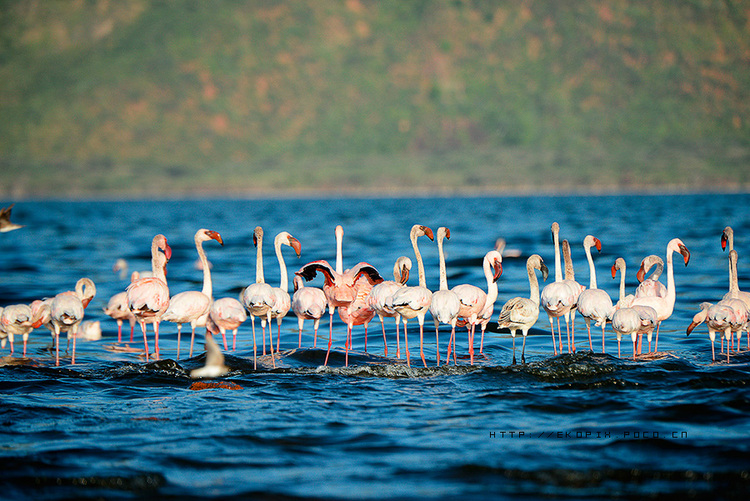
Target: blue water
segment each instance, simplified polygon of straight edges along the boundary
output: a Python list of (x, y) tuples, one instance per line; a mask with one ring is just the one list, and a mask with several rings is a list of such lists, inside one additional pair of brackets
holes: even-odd
[[(713, 364), (705, 325), (688, 337), (684, 332), (701, 301), (719, 299), (728, 288), (727, 255), (720, 247), (721, 230), (727, 225), (734, 227), (741, 289), (750, 289), (750, 272), (744, 257), (750, 246), (750, 196), (744, 195), (609, 196), (297, 200), (196, 200), (112, 202), (18, 202), (12, 219), (26, 228), (0, 235), (0, 305), (27, 302), (73, 288), (77, 279), (86, 275), (95, 281), (99, 292), (86, 311), (86, 319), (102, 321), (103, 340), (78, 343), (75, 366), (67, 355), (56, 368), (49, 335), (44, 328), (31, 333), (28, 359), (4, 357), (0, 373), (0, 497), (45, 499), (154, 497), (170, 499), (213, 498), (359, 499), (538, 498), (682, 498), (746, 499), (750, 491), (750, 353), (746, 350)], [(384, 358), (379, 321), (370, 324), (367, 354), (362, 326), (355, 329), (349, 368), (344, 366), (344, 325), (336, 318), (330, 367), (323, 367), (328, 324), (322, 321), (318, 349), (312, 349), (312, 322), (306, 323), (302, 350), (297, 349), (296, 320), (291, 312), (282, 325), (281, 355), (274, 370), (266, 357), (254, 372), (249, 320), (240, 329), (237, 351), (225, 354), (232, 372), (216, 381), (227, 387), (196, 388), (187, 373), (203, 364), (202, 343), (194, 358), (176, 357), (176, 326), (163, 322), (160, 341), (162, 360), (147, 362), (133, 353), (113, 352), (118, 326), (101, 312), (109, 297), (128, 285), (111, 270), (116, 258), (125, 257), (133, 270), (149, 269), (151, 237), (165, 233), (174, 252), (167, 271), (171, 293), (201, 289), (202, 274), (194, 269), (193, 235), (200, 226), (220, 232), (226, 245), (207, 242), (204, 247), (213, 265), (214, 297), (235, 296), (256, 278), (252, 228), (261, 224), (265, 233), (265, 280), (277, 286), (280, 274), (272, 246), (273, 235), (285, 229), (302, 242), (301, 259), (285, 248), (289, 274), (313, 259), (335, 260), (334, 226), (344, 225), (344, 266), (369, 261), (388, 279), (397, 256), (413, 256), (408, 234), (413, 223), (452, 229), (446, 247), (449, 284), (471, 283), (484, 288), (480, 259), (500, 236), (523, 256), (505, 259), (496, 313), (509, 297), (529, 295), (524, 259), (538, 252), (555, 273), (550, 224), (559, 221), (562, 238), (571, 241), (577, 280), (587, 286), (589, 277), (581, 242), (589, 232), (602, 240), (602, 252), (595, 257), (599, 286), (616, 298), (620, 278), (612, 281), (609, 269), (620, 255), (628, 261), (627, 286), (632, 293), (639, 261), (648, 254), (664, 255), (668, 240), (679, 236), (693, 254), (687, 267), (676, 259), (677, 300), (673, 316), (663, 323), (659, 340), (660, 359), (632, 361), (627, 342), (618, 360), (615, 336), (608, 327), (607, 354), (600, 354), (601, 337), (591, 354), (582, 319), (578, 316), (575, 354), (553, 355), (546, 314), (529, 334), (525, 365), (511, 365), (511, 337), (490, 324), (483, 355), (469, 366), (466, 335), (458, 331), (459, 365), (420, 368), (416, 322), (410, 322), (411, 369), (396, 357), (393, 323), (387, 323), (390, 358)], [(420, 238), (430, 289), (438, 289), (437, 246)], [(435, 363), (435, 332), (428, 314), (425, 353), (429, 364)], [(441, 326), (441, 354), (445, 353), (449, 330)]]

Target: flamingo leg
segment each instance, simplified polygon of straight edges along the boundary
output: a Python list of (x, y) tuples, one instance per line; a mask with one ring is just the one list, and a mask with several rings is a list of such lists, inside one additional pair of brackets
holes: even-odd
[[(226, 335), (226, 328), (222, 327), (221, 326), (220, 330), (223, 339), (224, 349), (226, 351), (228, 351), (228, 347)], [(207, 331), (208, 333), (208, 328)]]
[(449, 337), (449, 343), (447, 347), (447, 350), (446, 365), (448, 365), (450, 361), (451, 349), (452, 342), (455, 335), (455, 326), (453, 323), (452, 326), (451, 334)]
[(523, 335), (522, 355), (522, 363), (524, 364), (526, 363), (525, 358), (525, 348), (527, 336), (527, 334), (525, 331)]
[(281, 321), (279, 318), (277, 325), (277, 347), (276, 349), (277, 353), (280, 352), (280, 333), (281, 325)]
[(382, 316), (380, 316), (382, 330), (384, 342), (384, 356), (388, 357), (387, 356), (387, 342), (385, 329), (384, 324), (384, 320)]
[(561, 335), (560, 319), (558, 316), (557, 319), (558, 334), (559, 342), (559, 354), (563, 355), (562, 354), (563, 350), (563, 345)]
[(439, 323), (436, 319), (435, 323), (436, 337), (436, 349), (437, 353), (436, 355), (437, 361), (437, 366), (441, 365), (440, 364), (439, 343)]
[(325, 360), (324, 365), (327, 366), (330, 353), (332, 345), (332, 330), (329, 334), (329, 339), (327, 352)]
[(515, 340), (516, 342), (515, 334), (515, 330), (512, 334), (512, 344), (513, 352), (512, 361), (512, 365), (515, 365), (516, 363), (516, 345)]
[(265, 324), (267, 324), (269, 333), (269, 339), (270, 343), (269, 348), (270, 353), (273, 367), (276, 368), (275, 362), (275, 358), (273, 350), (274, 346), (272, 336), (271, 315), (270, 308), (267, 314), (266, 323), (262, 322), (262, 326), (264, 330), (264, 335), (265, 337)]
[(587, 317), (585, 317), (584, 316), (587, 329), (590, 347), (590, 351), (594, 352), (593, 351), (593, 348), (591, 336), (590, 325), (590, 319)]
[(352, 335), (352, 325), (348, 323), (347, 328), (347, 338), (345, 344), (345, 367), (348, 367), (348, 357), (351, 343)]
[(236, 351), (236, 344), (237, 332), (237, 328), (233, 329), (233, 351)]
[(575, 310), (570, 311), (571, 323), (571, 340), (572, 344), (571, 347), (572, 353), (576, 353), (575, 338)]
[[(400, 338), (399, 325), (397, 319), (397, 358), (401, 358)], [(404, 325), (406, 329), (406, 324), (404, 321)], [(396, 318), (399, 319), (398, 315)]]
[(73, 331), (73, 346), (71, 362), (72, 365), (75, 365), (76, 339), (77, 337), (78, 326), (76, 326)]
[(118, 343), (120, 343), (122, 342), (121, 338), (122, 328), (122, 320), (120, 319), (117, 320), (118, 328)]
[(131, 344), (134, 340), (134, 334), (135, 320), (131, 319), (130, 324), (131, 329), (130, 332), (130, 342)]
[[(656, 335), (655, 342), (654, 351), (655, 353), (658, 352), (658, 341), (660, 326), (661, 322), (658, 322), (657, 325)], [(649, 351), (650, 353), (650, 349), (649, 347)]]
[(605, 351), (605, 334), (606, 322), (603, 322), (602, 325), (602, 352), (604, 355)]
[[(178, 329), (178, 335), (177, 354), (177, 360), (181, 359), (180, 358), (180, 354), (181, 336), (181, 324), (177, 323)], [(194, 329), (193, 332), (194, 334)]]
[(636, 358), (636, 340), (635, 338), (632, 340), (633, 344), (633, 359), (635, 362)]
[(254, 370), (257, 370), (257, 352), (256, 335), (255, 328), (254, 317), (255, 316), (251, 315), (251, 321), (253, 340), (254, 363)]
[(471, 328), (469, 332), (468, 340), (469, 346), (470, 364), (473, 365), (474, 357), (473, 337), (474, 333), (474, 327), (476, 326), (472, 322), (471, 327)]
[(145, 321), (141, 321), (140, 323), (143, 334), (144, 344), (146, 359), (147, 363), (149, 360), (149, 349), (147, 340), (146, 329), (146, 325)]
[(420, 318), (419, 326), (420, 324), (420, 355), (423, 362), (424, 367), (426, 368), (427, 366), (423, 350), (423, 323)]
[[(712, 352), (712, 361), (714, 362), (716, 361), (715, 354), (714, 340), (712, 338), (711, 342)], [(722, 347), (723, 345), (723, 339), (722, 341)]]
[(621, 358), (621, 339), (618, 335), (618, 358)]
[(302, 333), (302, 329), (300, 326), (299, 331), (298, 349), (299, 348), (301, 348), (301, 341)]
[[(566, 325), (567, 343), (568, 349), (568, 353), (571, 353), (571, 337), (570, 320), (569, 322), (570, 315), (566, 315), (565, 317)], [(562, 352), (562, 347), (561, 350)]]
[(319, 323), (319, 319), (315, 319), (314, 322), (314, 346), (312, 347), (316, 348), (318, 331)]
[(60, 333), (59, 328), (56, 324), (55, 327), (55, 337), (56, 357), (56, 366), (59, 366), (59, 337)]
[(406, 319), (405, 318), (404, 321), (404, 327), (405, 347), (405, 354), (407, 362), (408, 367), (410, 367), (410, 355), (408, 347), (407, 323)]
[(485, 327), (483, 325), (481, 329), (480, 348), (480, 353), (483, 354), (483, 343), (485, 331)]
[(553, 343), (553, 344), (554, 355), (557, 355), (557, 351), (556, 340), (554, 334), (554, 328), (553, 317), (549, 316), (552, 339)]

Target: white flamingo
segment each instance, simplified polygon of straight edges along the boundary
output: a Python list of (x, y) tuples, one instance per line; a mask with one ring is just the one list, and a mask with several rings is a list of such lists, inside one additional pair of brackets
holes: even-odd
[(189, 323), (191, 327), (191, 339), (189, 356), (192, 358), (196, 327), (205, 327), (209, 309), (213, 300), (212, 289), (212, 283), (210, 267), (202, 244), (211, 240), (215, 240), (223, 246), (223, 241), (221, 236), (218, 232), (202, 228), (194, 234), (194, 243), (200, 260), (203, 265), (203, 282), (202, 291), (183, 291), (171, 297), (168, 308), (162, 316), (162, 320), (177, 323), (178, 342), (177, 347), (177, 359), (179, 360), (180, 354), (181, 328), (183, 323)]
[(75, 336), (84, 316), (84, 311), (97, 292), (93, 281), (87, 278), (81, 278), (76, 284), (75, 291), (67, 291), (56, 295), (49, 304), (50, 312), (51, 322), (55, 331), (56, 349), (56, 365), (59, 365), (59, 337), (61, 332), (67, 332), (68, 342), (72, 337), (73, 341), (73, 348), (71, 364), (75, 364), (76, 339)]
[(551, 229), (553, 240), (555, 256), (555, 281), (545, 286), (541, 293), (540, 302), (542, 307), (548, 314), (553, 342), (553, 346), (554, 354), (557, 355), (557, 341), (554, 335), (554, 326), (553, 321), (556, 317), (558, 326), (558, 335), (560, 347), (560, 352), (562, 355), (562, 341), (559, 317), (564, 317), (566, 322), (566, 328), (568, 331), (568, 340), (570, 337), (570, 331), (569, 326), (571, 310), (576, 306), (578, 297), (581, 291), (580, 286), (575, 287), (573, 283), (563, 279), (563, 270), (560, 257), (559, 230), (559, 223), (553, 222)]
[[(653, 296), (666, 297), (667, 293), (667, 289), (665, 285), (658, 280), (663, 271), (663, 261), (658, 255), (650, 255), (642, 260), (640, 267), (637, 273), (637, 278), (640, 283), (636, 289), (635, 297)], [(654, 272), (647, 278), (644, 277), (652, 267), (655, 267)]]
[(313, 347), (316, 347), (318, 329), (321, 317), (326, 312), (327, 303), (327, 299), (322, 289), (315, 287), (305, 287), (304, 280), (301, 276), (295, 275), (293, 283), (295, 292), (292, 297), (292, 309), (297, 317), (298, 321), (299, 335), (299, 340), (298, 347), (301, 348), (301, 341), (304, 322), (307, 318), (314, 321), (314, 338)]
[[(280, 349), (280, 332), (283, 319), (291, 308), (291, 299), (288, 292), (288, 273), (280, 246), (285, 245), (292, 247), (299, 258), (301, 251), (301, 245), (299, 241), (286, 231), (282, 231), (274, 238), (274, 246), (280, 269), (280, 286), (273, 288), (275, 298), (274, 305), (271, 309), (271, 317), (276, 319), (277, 323), (277, 353)], [(271, 344), (273, 342), (271, 335)], [(269, 332), (271, 331), (269, 325)]]
[(410, 365), (410, 355), (408, 345), (407, 324), (409, 319), (417, 318), (420, 329), (420, 355), (425, 367), (427, 366), (423, 351), (423, 331), (424, 319), (431, 303), (432, 293), (426, 286), (426, 279), (422, 257), (418, 247), (417, 240), (419, 236), (427, 236), (430, 240), (434, 240), (434, 235), (431, 229), (423, 225), (414, 224), (410, 232), (410, 238), (417, 262), (419, 277), (419, 286), (405, 286), (399, 289), (388, 299), (386, 304), (401, 315), (404, 325), (405, 346), (407, 365)]
[(384, 281), (374, 286), (370, 292), (368, 299), (368, 303), (379, 317), (384, 340), (384, 356), (388, 356), (388, 351), (386, 334), (384, 324), (384, 318), (394, 318), (396, 325), (397, 357), (400, 358), (400, 339), (399, 326), (401, 319), (401, 315), (395, 310), (386, 305), (387, 299), (403, 286), (408, 280), (412, 263), (411, 259), (406, 256), (400, 256), (394, 264), (393, 272), (394, 280), (390, 280)]
[(632, 304), (637, 305), (650, 306), (656, 310), (658, 321), (656, 332), (655, 345), (655, 351), (658, 351), (658, 345), (659, 329), (662, 321), (670, 317), (673, 311), (676, 297), (676, 290), (674, 278), (673, 261), (673, 253), (678, 252), (682, 255), (686, 266), (689, 262), (690, 254), (687, 248), (680, 239), (674, 238), (668, 243), (666, 252), (667, 272), (667, 295), (664, 297), (651, 296), (643, 297), (636, 297)]
[[(256, 282), (246, 287), (241, 295), (241, 302), (249, 314), (251, 319), (253, 338), (254, 368), (257, 369), (257, 347), (255, 331), (255, 316), (261, 317), (261, 321), (263, 340), (263, 355), (266, 355), (265, 344), (265, 339), (266, 325), (269, 324), (269, 331), (272, 312), (271, 310), (275, 303), (275, 295), (272, 286), (266, 283), (264, 279), (262, 247), (263, 235), (263, 230), (259, 225), (254, 229), (253, 238), (253, 242), (256, 248)], [(272, 364), (275, 368), (275, 358), (273, 354), (273, 343), (272, 340), (270, 344)]]
[(237, 330), (242, 323), (247, 319), (247, 315), (244, 306), (235, 298), (226, 297), (213, 301), (209, 309), (208, 317), (206, 326), (208, 331), (214, 334), (221, 333), (225, 346), (227, 345), (226, 334), (226, 330), (232, 330), (233, 334), (233, 350), (236, 350), (236, 340)]
[[(439, 290), (433, 293), (429, 309), (434, 321), (436, 334), (437, 363), (438, 367), (440, 363), (439, 340), (439, 324), (443, 323), (451, 326), (451, 339), (455, 337), (455, 331), (461, 306), (460, 300), (457, 294), (448, 288), (446, 266), (443, 245), (443, 239), (450, 239), (450, 230), (446, 227), (438, 227), (436, 239), (438, 247), (440, 272), (439, 286)], [(456, 363), (456, 351), (454, 348), (454, 366)], [(445, 364), (449, 363), (448, 357)]]
[(523, 335), (522, 363), (525, 363), (525, 347), (527, 335), (530, 328), (534, 326), (538, 319), (540, 307), (540, 292), (538, 280), (534, 270), (540, 270), (543, 278), (546, 282), (549, 271), (539, 254), (532, 254), (527, 260), (526, 267), (529, 280), (530, 294), (528, 298), (522, 297), (516, 297), (509, 300), (504, 304), (498, 318), (498, 328), (505, 328), (510, 330), (513, 341), (513, 353), (512, 364), (516, 364), (516, 353), (515, 342), (516, 332), (520, 329)]
[(591, 252), (591, 247), (596, 247), (597, 251), (601, 252), (601, 241), (597, 238), (591, 235), (587, 235), (584, 240), (583, 244), (589, 265), (590, 279), (589, 288), (580, 292), (577, 309), (585, 319), (591, 351), (593, 351), (591, 332), (591, 321), (593, 320), (596, 326), (601, 326), (602, 330), (602, 353), (605, 353), (605, 330), (608, 318), (612, 317), (612, 311), (613, 305), (612, 300), (607, 292), (597, 288), (596, 272)]

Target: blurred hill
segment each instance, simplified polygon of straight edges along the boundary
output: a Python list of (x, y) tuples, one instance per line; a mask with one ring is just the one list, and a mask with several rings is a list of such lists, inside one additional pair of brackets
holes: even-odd
[(746, 189), (750, 184), (750, 3), (733, 0), (668, 1), (604, 0), (587, 2), (458, 0), (405, 0), (285, 1), (5, 0), (0, 3), (0, 195), (15, 197), (88, 194), (133, 196), (172, 193), (291, 193), (326, 190), (437, 191), (471, 190), (515, 192), (632, 189)]

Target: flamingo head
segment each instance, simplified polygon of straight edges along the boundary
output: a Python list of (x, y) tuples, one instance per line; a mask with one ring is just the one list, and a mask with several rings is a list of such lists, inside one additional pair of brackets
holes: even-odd
[(722, 250), (726, 250), (727, 245), (730, 241), (731, 240), (733, 235), (733, 231), (731, 227), (730, 226), (726, 226), (722, 233), (721, 240), (721, 242)]
[(690, 258), (690, 253), (686, 246), (680, 242), (679, 247), (679, 251), (680, 253), (683, 257), (685, 265), (686, 266), (688, 265)]
[(263, 235), (263, 231), (262, 227), (258, 226), (256, 226), (253, 233), (253, 243), (255, 247), (257, 247), (260, 240), (261, 243), (262, 241)]
[(547, 266), (543, 262), (540, 263), (540, 267), (539, 269), (541, 270), (542, 274), (543, 281), (546, 281), (549, 275), (549, 271)]
[(301, 243), (295, 238), (290, 235), (289, 234), (288, 239), (289, 245), (294, 249), (299, 259), (301, 252)]
[(223, 247), (223, 240), (221, 236), (218, 232), (211, 230), (206, 230), (205, 234), (211, 239), (215, 240), (220, 243)]
[(493, 271), (493, 282), (495, 282), (499, 279), (503, 272), (501, 260), (497, 259), (494, 259), (492, 263)]
[(416, 232), (417, 236), (421, 236), (423, 235), (427, 236), (430, 240), (434, 240), (434, 234), (431, 228), (428, 227), (423, 225), (415, 225), (412, 230)]
[(86, 308), (93, 298), (94, 297), (86, 297), (81, 300), (81, 301), (84, 308)]
[(645, 269), (643, 261), (636, 275), (636, 277), (639, 283), (644, 281), (645, 277)]
[(617, 263), (616, 263), (612, 265), (611, 270), (611, 274), (613, 279), (617, 278), (616, 277), (617, 271), (618, 270)]
[(594, 237), (594, 244), (598, 252), (601, 252), (601, 242), (598, 238)]

